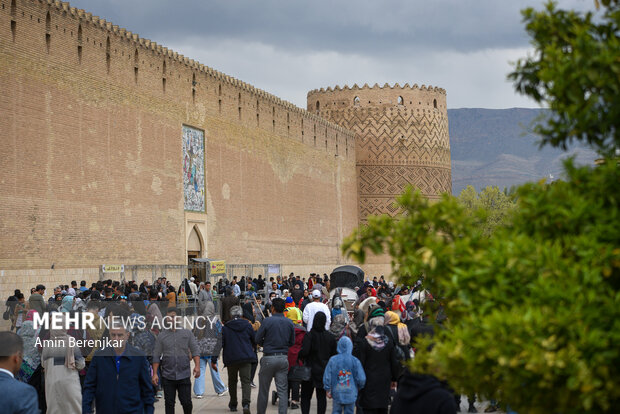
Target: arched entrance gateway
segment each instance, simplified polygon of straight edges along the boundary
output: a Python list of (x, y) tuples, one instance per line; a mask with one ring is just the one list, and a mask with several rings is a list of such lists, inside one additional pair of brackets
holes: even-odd
[(203, 245), (202, 238), (199, 231), (196, 226), (193, 226), (187, 241), (187, 253), (188, 275), (197, 278), (195, 280), (204, 281), (204, 273), (203, 269), (204, 265), (203, 263), (199, 263), (191, 259), (197, 259), (202, 257)]

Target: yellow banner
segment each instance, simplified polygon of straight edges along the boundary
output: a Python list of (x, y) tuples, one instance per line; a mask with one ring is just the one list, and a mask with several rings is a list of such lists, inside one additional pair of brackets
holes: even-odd
[(102, 271), (105, 273), (119, 273), (124, 271), (124, 265), (102, 265)]
[(225, 274), (226, 272), (226, 262), (224, 261), (211, 261), (210, 264), (210, 274)]

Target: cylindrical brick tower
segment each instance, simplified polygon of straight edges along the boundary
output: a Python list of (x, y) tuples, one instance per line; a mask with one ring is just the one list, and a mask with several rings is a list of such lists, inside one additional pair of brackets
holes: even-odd
[(443, 192), (451, 193), (451, 162), (445, 89), (405, 84), (391, 87), (386, 83), (382, 88), (376, 84), (371, 87), (348, 86), (314, 90), (307, 94), (307, 109), (356, 133), (356, 150), (359, 200), (358, 209), (360, 222), (365, 222), (367, 216), (385, 213), (393, 216), (397, 210), (392, 206), (396, 196), (402, 193), (408, 183), (420, 189), (428, 199), (438, 199)]

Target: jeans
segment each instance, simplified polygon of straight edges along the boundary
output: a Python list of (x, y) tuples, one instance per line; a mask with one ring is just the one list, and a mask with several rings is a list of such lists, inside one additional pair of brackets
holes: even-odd
[(259, 380), (259, 391), (257, 405), (257, 414), (265, 414), (267, 406), (269, 390), (272, 380), (274, 377), (278, 396), (278, 414), (287, 414), (288, 398), (288, 362), (287, 355), (278, 355), (276, 356), (263, 356), (260, 361)]
[(178, 390), (179, 399), (183, 408), (184, 414), (191, 414), (193, 409), (191, 398), (191, 381), (189, 377), (181, 380), (170, 380), (162, 377), (161, 379), (164, 393), (165, 403), (165, 414), (174, 414), (175, 410), (176, 394)]
[(215, 393), (219, 394), (225, 391), (226, 388), (220, 376), (219, 371), (215, 371), (211, 366), (211, 357), (200, 357), (200, 366), (201, 372), (200, 377), (195, 379), (193, 390), (195, 395), (203, 395), (205, 391), (206, 369), (209, 368), (214, 389)]
[[(303, 381), (301, 387), (301, 414), (309, 414), (312, 396), (315, 389), (312, 381)], [(326, 393), (325, 389), (321, 388), (316, 388), (317, 404), (317, 414), (325, 414), (327, 406)]]
[(333, 407), (332, 414), (354, 414), (355, 404), (356, 403), (346, 404), (341, 404), (334, 400), (333, 403)]
[(229, 408), (236, 408), (238, 403), (237, 396), (237, 374), (241, 380), (242, 390), (242, 406), (249, 406), (251, 401), (251, 391), (250, 382), (251, 364), (249, 363), (231, 364), (227, 366), (228, 374), (228, 385), (230, 398), (229, 403)]

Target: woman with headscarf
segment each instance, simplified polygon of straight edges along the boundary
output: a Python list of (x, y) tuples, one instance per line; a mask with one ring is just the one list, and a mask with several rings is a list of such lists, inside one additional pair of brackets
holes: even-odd
[(35, 344), (38, 333), (38, 328), (36, 331), (33, 326), (33, 318), (37, 311), (33, 309), (28, 312), (21, 327), (16, 333), (22, 338), (24, 345), (23, 361), (19, 372), (16, 377), (19, 380), (28, 384), (41, 363), (41, 360)]
[(405, 369), (404, 362), (412, 357), (411, 348), (411, 338), (407, 326), (401, 322), (400, 318), (394, 311), (389, 311), (385, 313), (384, 319), (385, 333), (395, 345), (395, 351), (397, 360), (401, 363), (401, 369), (399, 375), (403, 373)]
[[(72, 315), (78, 311), (78, 307), (80, 299), (75, 296), (66, 295), (62, 300), (59, 311), (63, 313), (71, 313)], [(85, 334), (84, 330), (72, 324), (67, 331), (67, 335), (71, 336), (77, 340), (82, 340), (85, 338)], [(82, 368), (78, 369), (80, 381), (80, 384), (83, 384), (84, 379), (86, 375), (85, 365), (83, 365)], [(91, 350), (89, 347), (79, 348), (82, 356), (86, 356)]]
[[(384, 317), (384, 309), (379, 306), (378, 304), (373, 302), (368, 304), (364, 311), (360, 308), (356, 310), (355, 319), (357, 332), (353, 338), (352, 337), (354, 347), (353, 348), (353, 354), (356, 355), (359, 351), (359, 347), (365, 343), (369, 330), (368, 321), (375, 317)], [(358, 311), (362, 311), (361, 315)]]
[(231, 286), (225, 286), (225, 297), (221, 301), (221, 315), (222, 323), (226, 324), (225, 323), (233, 319), (230, 313), (230, 309), (234, 306), (241, 306), (240, 301), (238, 297), (233, 294), (233, 290)]
[(384, 317), (385, 321), (384, 323), (386, 327), (388, 327), (393, 335), (393, 340), (402, 346), (406, 346), (410, 344), (410, 335), (406, 325), (402, 323), (398, 314), (392, 311), (386, 312)]
[(405, 304), (405, 309), (402, 313), (402, 318), (406, 326), (412, 340), (414, 339), (413, 333), (422, 323), (420, 308), (416, 305), (414, 301), (407, 301)]
[(61, 414), (82, 412), (82, 400), (81, 389), (78, 371), (84, 368), (85, 363), (79, 348), (70, 345), (68, 331), (64, 328), (58, 329), (51, 329), (49, 340), (43, 348), (41, 359), (45, 375), (45, 391), (47, 406), (47, 414)]
[(360, 309), (355, 309), (353, 312), (353, 319), (349, 325), (349, 326), (351, 333), (351, 339), (355, 339), (361, 326), (363, 326), (364, 322), (364, 312)]
[(23, 293), (21, 292), (14, 296), (17, 298), (17, 302), (14, 303), (13, 313), (11, 315), (11, 331), (15, 330), (16, 331), (21, 328), (22, 324), (25, 319), (26, 315), (29, 310), (29, 304), (25, 300)]
[(207, 365), (209, 368), (215, 393), (219, 396), (224, 395), (228, 389), (223, 382), (220, 376), (217, 363), (222, 347), (222, 324), (219, 317), (216, 313), (213, 301), (206, 301), (203, 308), (202, 320), (197, 324), (193, 331), (197, 341), (200, 351), (200, 377), (195, 380), (193, 389), (197, 399), (202, 398), (205, 392), (205, 384)]
[(176, 297), (177, 308), (178, 308), (182, 316), (185, 316), (188, 306), (189, 306), (188, 291), (185, 290), (185, 286), (186, 284), (189, 289), (189, 286), (187, 280), (184, 280), (185, 283), (182, 284), (178, 291), (178, 293)]
[(326, 392), (323, 386), (323, 376), (325, 368), (331, 356), (337, 354), (337, 343), (333, 335), (325, 329), (327, 318), (324, 312), (317, 312), (314, 317), (313, 321), (312, 328), (305, 336), (302, 343), (302, 348), (298, 355), (303, 359), (311, 366), (311, 380), (302, 382), (301, 389), (301, 410), (302, 414), (309, 414), (311, 401), (314, 390), (316, 389), (317, 403), (317, 414), (325, 414), (327, 405), (326, 396)]
[(74, 298), (74, 296), (68, 295), (66, 295), (62, 300), (59, 310), (61, 312), (69, 312), (73, 310)]
[(25, 319), (17, 333), (23, 339), (23, 359), (22, 364), (16, 378), (21, 381), (32, 385), (37, 391), (40, 409), (45, 413), (45, 391), (43, 381), (43, 371), (41, 365), (41, 358), (36, 346), (36, 340), (39, 333), (39, 329), (34, 329), (33, 323), (34, 315), (38, 312), (32, 308), (26, 315)]
[(50, 312), (59, 311), (60, 307), (62, 303), (63, 297), (61, 293), (57, 293), (54, 297), (54, 301), (50, 301), (47, 306), (48, 311)]
[(382, 309), (377, 307), (371, 313), (367, 324), (368, 333), (362, 342), (358, 346), (354, 354), (360, 361), (364, 368), (367, 380), (365, 386), (360, 392), (359, 405), (363, 410), (364, 414), (387, 414), (390, 397), (390, 390), (392, 382), (397, 380), (400, 369), (395, 353), (394, 343), (385, 335), (384, 320)]
[[(261, 325), (260, 322), (256, 321), (254, 310), (252, 303), (247, 302), (242, 305), (243, 318), (250, 322), (255, 333), (257, 332)], [(254, 380), (256, 372), (258, 365), (258, 357), (255, 362), (252, 362), (251, 367), (250, 384), (252, 388), (256, 387)], [(255, 354), (257, 354), (257, 347), (255, 344), (254, 349)]]
[(331, 322), (329, 331), (335, 338), (337, 342), (342, 336), (347, 334), (347, 328), (349, 321), (349, 317), (345, 306), (341, 296), (341, 290), (339, 287), (336, 291), (331, 301)]

